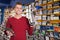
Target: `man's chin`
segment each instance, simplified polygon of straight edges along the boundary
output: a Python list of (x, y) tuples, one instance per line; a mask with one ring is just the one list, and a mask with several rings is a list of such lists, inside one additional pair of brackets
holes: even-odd
[(20, 15), (22, 13), (17, 13), (15, 14)]

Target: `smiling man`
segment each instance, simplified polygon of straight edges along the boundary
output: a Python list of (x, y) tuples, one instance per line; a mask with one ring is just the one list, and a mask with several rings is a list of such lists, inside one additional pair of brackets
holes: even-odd
[[(12, 30), (13, 32), (7, 30), (6, 33), (11, 36), (11, 39), (9, 40), (26, 40), (26, 29), (28, 31), (29, 35), (32, 35), (33, 29), (32, 25), (31, 27), (27, 18), (22, 16), (21, 13), (22, 15), (22, 4), (18, 2), (17, 2), (14, 8), (15, 14), (15, 16), (8, 19), (7, 23), (6, 24), (6, 28), (8, 28)], [(14, 32), (14, 36), (13, 34)]]

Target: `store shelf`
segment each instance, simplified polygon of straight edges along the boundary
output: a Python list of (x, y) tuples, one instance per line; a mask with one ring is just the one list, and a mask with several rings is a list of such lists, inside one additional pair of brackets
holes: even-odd
[(53, 2), (49, 2), (46, 4), (40, 4), (40, 6), (43, 6), (53, 4)]
[(60, 27), (60, 26), (54, 26), (56, 27)]
[(53, 8), (55, 9), (60, 8), (60, 6), (54, 6)]
[(42, 22), (42, 20), (35, 20), (38, 22)]
[(50, 23), (60, 23), (60, 20), (50, 20)]
[(46, 30), (49, 32), (53, 32), (55, 30)]
[(45, 6), (46, 5), (53, 4), (53, 2), (49, 2), (46, 4), (40, 4), (40, 6)]
[(47, 5), (52, 4), (54, 3), (52, 2), (48, 2)]
[(46, 9), (42, 8), (44, 9), (41, 10), (48, 10)]
[(41, 0), (35, 0), (35, 2), (39, 2)]
[(42, 14), (38, 14), (40, 15), (35, 15), (38, 16), (42, 16)]
[(55, 15), (60, 16), (60, 15), (59, 11), (58, 13), (49, 13), (44, 15)]
[(35, 21), (40, 22), (46, 21), (48, 20), (37, 20)]
[(47, 15), (45, 16), (49, 15), (53, 15), (60, 16), (60, 13), (50, 13), (46, 14), (40, 14), (35, 16), (42, 16)]
[(60, 1), (60, 0), (54, 0), (54, 2)]
[(60, 16), (60, 13), (54, 13), (54, 15)]
[(49, 8), (46, 10), (53, 10), (53, 8)]
[[(60, 1), (60, 0), (42, 0), (42, 2), (40, 3), (40, 6), (42, 6), (43, 7), (42, 10), (38, 11), (40, 14), (38, 15), (37, 13), (36, 14), (37, 14), (37, 16), (41, 16), (42, 17), (40, 20), (37, 20), (38, 23), (40, 22), (41, 23), (41, 29), (40, 29), (42, 31), (43, 30), (45, 31), (45, 30), (50, 33), (49, 34), (51, 33), (52, 35), (54, 35), (54, 32), (57, 32), (57, 33), (60, 32), (60, 29), (57, 31), (54, 30), (54, 27), (60, 27), (59, 24), (60, 23), (60, 20), (59, 17), (60, 17), (60, 12), (59, 9), (60, 9), (59, 2), (58, 1)], [(53, 26), (53, 30), (52, 27), (50, 29), (49, 26)], [(43, 28), (47, 27), (47, 30)], [(55, 40), (55, 39), (52, 39), (52, 40)], [(46, 1), (47, 1), (47, 4)], [(48, 39), (51, 40), (51, 39)], [(54, 19), (56, 19), (54, 20)], [(53, 38), (55, 37), (55, 36)], [(40, 2), (40, 1), (39, 1)], [(45, 1), (45, 2), (44, 1)], [(45, 4), (44, 3), (45, 3)], [(36, 12), (36, 11), (35, 12)], [(45, 19), (44, 19), (45, 18)], [(51, 32), (52, 32), (52, 33)]]
[(44, 6), (48, 4), (40, 4), (40, 6)]
[(55, 9), (60, 8), (60, 6), (54, 6), (56, 7), (45, 9), (41, 9), (44, 10), (51, 10)]

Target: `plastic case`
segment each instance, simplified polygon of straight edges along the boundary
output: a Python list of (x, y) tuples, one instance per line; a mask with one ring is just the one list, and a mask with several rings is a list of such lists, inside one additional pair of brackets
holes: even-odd
[(39, 6), (39, 2), (35, 2), (35, 6)]
[(36, 25), (36, 30), (39, 29), (40, 31), (40, 25)]
[(53, 2), (53, 0), (46, 0), (49, 2)]
[(47, 31), (54, 31), (54, 27), (52, 26), (46, 26)]
[(59, 25), (60, 27), (60, 22)]
[(39, 40), (45, 40), (44, 36), (39, 37), (42, 39)]
[(54, 12), (52, 10), (48, 10), (48, 14), (52, 14)]
[(46, 34), (45, 30), (41, 30), (41, 35), (45, 37), (45, 32)]
[(53, 19), (55, 20), (59, 20), (59, 16), (54, 16)]
[(46, 26), (40, 26), (40, 30), (46, 30)]
[(53, 19), (54, 17), (54, 15), (51, 15), (51, 20), (55, 20)]
[(60, 31), (59, 33), (59, 39), (60, 37)]
[(52, 4), (49, 4), (47, 8), (50, 9), (48, 8), (52, 8)]
[(60, 12), (60, 8), (56, 9), (54, 9), (54, 14), (59, 14)]
[(54, 37), (53, 32), (50, 32), (50, 37)]
[(53, 7), (58, 6), (60, 5), (60, 3), (58, 2), (54, 2)]
[(46, 17), (48, 16), (44, 15), (42, 16), (42, 20), (46, 20)]
[(58, 38), (59, 35), (58, 32), (54, 32), (54, 38)]
[(47, 9), (47, 6), (45, 5), (44, 4), (43, 9)]
[(51, 22), (47, 21), (46, 25), (49, 26), (49, 25), (51, 26), (53, 25), (49, 23)]
[(46, 4), (47, 2), (47, 0), (43, 0), (43, 4)]
[(49, 40), (49, 37), (47, 36), (44, 37), (46, 38), (44, 39)]
[(37, 12), (35, 12), (36, 15), (40, 15), (39, 14), (38, 10)]
[(43, 21), (42, 24), (42, 25), (46, 25), (47, 21)]
[(41, 16), (35, 16), (35, 20), (41, 20), (42, 19)]
[(49, 18), (51, 18), (49, 14), (47, 17), (47, 20), (52, 20)]
[(55, 27), (55, 26), (58, 27), (59, 25), (59, 23), (53, 23), (55, 24), (51, 24)]
[(41, 10), (39, 11), (41, 15), (43, 14)]
[(39, 0), (39, 4), (42, 4), (43, 2), (43, 0)]
[(42, 10), (43, 14), (47, 14), (48, 12), (48, 10), (43, 10), (43, 12)]

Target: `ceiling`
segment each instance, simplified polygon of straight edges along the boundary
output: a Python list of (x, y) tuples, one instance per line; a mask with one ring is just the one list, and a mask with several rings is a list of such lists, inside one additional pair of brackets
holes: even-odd
[(9, 4), (10, 4), (11, 0), (0, 0), (0, 3)]
[(36, 0), (0, 0), (0, 6), (5, 6), (9, 5), (14, 6), (16, 2), (19, 2), (23, 4), (29, 4), (35, 1)]

